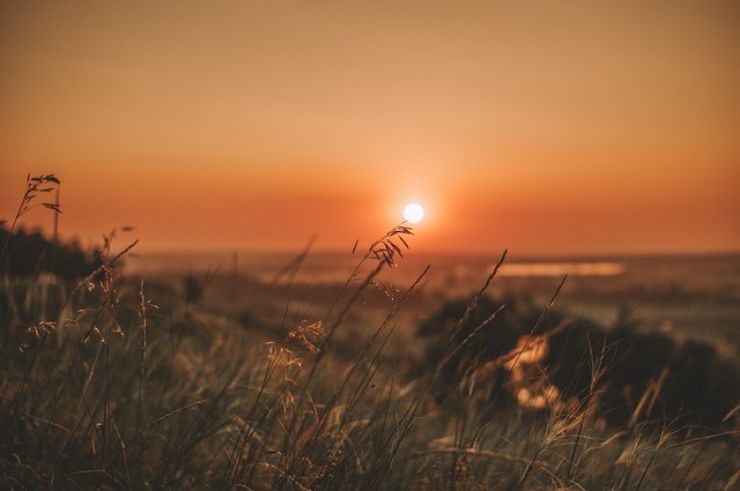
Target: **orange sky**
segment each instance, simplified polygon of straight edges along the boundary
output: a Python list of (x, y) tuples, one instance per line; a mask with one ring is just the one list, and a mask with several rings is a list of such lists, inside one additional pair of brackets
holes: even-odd
[[(735, 1), (671, 2), (450, 2), (385, 3), (379, 2), (64, 2), (0, 2), (0, 216), (9, 217), (17, 206), (26, 173), (55, 172), (62, 180), (63, 234), (91, 240), (115, 226), (135, 225), (144, 249), (295, 249), (317, 233), (317, 248), (350, 248), (356, 237), (367, 241), (399, 221), (403, 203), (417, 199), (428, 210), (414, 247), (423, 251), (490, 252), (506, 246), (522, 254), (638, 252), (699, 252), (740, 250), (740, 8)], [(36, 209), (24, 222), (49, 225), (50, 215)]]

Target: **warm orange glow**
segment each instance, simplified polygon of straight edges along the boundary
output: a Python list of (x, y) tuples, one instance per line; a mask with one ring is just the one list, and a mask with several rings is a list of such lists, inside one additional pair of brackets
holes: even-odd
[[(399, 212), (410, 197), (424, 196), (427, 215), (414, 245), (415, 250), (488, 252), (506, 246), (520, 253), (692, 252), (740, 249), (740, 138), (740, 44), (737, 33), (738, 6), (730, 2), (673, 2), (652, 8), (614, 3), (542, 4), (536, 11), (516, 2), (445, 3), (404, 6), (397, 4), (282, 5), (278, 3), (93, 4), (73, 2), (3, 2), (0, 12), (0, 219), (13, 213), (27, 173), (54, 172), (63, 179), (61, 233), (92, 241), (114, 226), (135, 225), (144, 249), (209, 248), (295, 249), (316, 233), (316, 248), (350, 248), (355, 239), (369, 240), (399, 221)], [(24, 219), (26, 224), (50, 225), (51, 216), (38, 209)]]

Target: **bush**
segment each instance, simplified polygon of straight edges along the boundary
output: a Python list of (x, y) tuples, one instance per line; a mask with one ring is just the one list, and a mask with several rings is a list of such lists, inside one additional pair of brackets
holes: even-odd
[(97, 268), (100, 264), (98, 251), (86, 252), (78, 244), (72, 243), (65, 244), (48, 240), (39, 231), (27, 232), (21, 228), (10, 235), (7, 229), (0, 227), (0, 244), (5, 244), (9, 239), (7, 251), (0, 264), (0, 272), (12, 277), (31, 276), (40, 273), (51, 273), (66, 280), (70, 280), (87, 276)]
[[(664, 426), (681, 427), (693, 426), (716, 429), (733, 423), (733, 418), (724, 419), (735, 407), (740, 389), (740, 369), (735, 362), (722, 358), (712, 346), (695, 341), (679, 344), (667, 336), (654, 332), (642, 333), (640, 327), (625, 317), (609, 328), (589, 319), (568, 319), (563, 311), (551, 310), (544, 315), (535, 335), (546, 339), (547, 348), (539, 366), (547, 376), (546, 381), (557, 388), (562, 400), (585, 400), (591, 394), (594, 363), (603, 362), (605, 369), (596, 386), (600, 414), (612, 425), (623, 426), (639, 420), (650, 420), (659, 428)], [(531, 333), (543, 310), (530, 299), (508, 296), (498, 300), (484, 296), (470, 318), (458, 329), (458, 320), (463, 317), (468, 301), (458, 300), (445, 303), (438, 312), (418, 325), (417, 335), (428, 342), (416, 373), (432, 370), (443, 363), (435, 393), (439, 403), (456, 388), (462, 385), (467, 374), (486, 363), (500, 361), (495, 377), (492, 403), (513, 402), (516, 389), (511, 382), (511, 372), (504, 369), (506, 356), (516, 352)], [(459, 344), (501, 306), (506, 306), (490, 325), (480, 330), (460, 352), (442, 363), (449, 346)]]

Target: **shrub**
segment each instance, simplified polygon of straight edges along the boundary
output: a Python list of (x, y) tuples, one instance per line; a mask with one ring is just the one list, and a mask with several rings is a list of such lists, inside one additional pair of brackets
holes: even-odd
[(53, 242), (47, 239), (38, 231), (28, 232), (23, 229), (19, 229), (11, 234), (7, 229), (0, 227), (0, 244), (8, 244), (6, 253), (0, 263), (0, 271), (11, 277), (31, 276), (41, 273), (51, 273), (65, 280), (71, 280), (87, 276), (100, 265), (100, 252), (96, 250), (88, 252), (83, 250), (78, 244)]
[[(735, 418), (726, 418), (736, 405), (740, 387), (740, 369), (735, 362), (721, 357), (712, 346), (695, 341), (679, 344), (663, 334), (646, 332), (628, 319), (621, 318), (615, 326), (607, 327), (592, 320), (568, 318), (563, 311), (550, 310), (545, 313), (534, 335), (547, 343), (538, 367), (547, 376), (541, 383), (553, 384), (564, 401), (590, 398), (595, 363), (602, 362), (605, 368), (596, 387), (600, 413), (611, 425), (622, 426), (645, 420), (655, 423), (655, 428), (692, 426), (715, 429), (733, 424)], [(543, 310), (530, 299), (507, 296), (497, 300), (484, 295), (480, 300), (476, 310), (460, 328), (457, 320), (463, 317), (468, 300), (457, 300), (445, 303), (438, 312), (418, 325), (417, 335), (427, 343), (415, 373), (431, 370), (441, 363), (450, 346), (458, 344), (500, 308), (504, 307), (489, 327), (480, 330), (460, 352), (444, 362), (435, 392), (438, 402), (442, 402), (452, 391), (464, 385), (466, 376), (482, 365), (498, 363), (498, 370), (492, 372), (494, 379), (493, 402), (512, 402), (518, 389), (511, 382), (511, 372), (503, 368), (521, 354), (517, 351), (526, 343)]]

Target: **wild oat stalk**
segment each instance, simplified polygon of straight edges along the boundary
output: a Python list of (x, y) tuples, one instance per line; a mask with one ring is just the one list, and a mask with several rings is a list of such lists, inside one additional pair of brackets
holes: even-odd
[[(10, 227), (6, 239), (0, 252), (0, 265), (5, 256), (10, 241), (19, 219), (33, 208), (39, 205), (52, 210), (56, 214), (61, 214), (61, 209), (58, 203), (42, 202), (44, 203), (32, 204), (38, 194), (49, 193), (58, 188), (60, 181), (54, 174), (42, 175), (33, 177), (28, 173), (26, 180), (26, 188)], [(6, 222), (2, 220), (0, 226)]]

